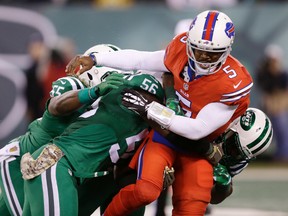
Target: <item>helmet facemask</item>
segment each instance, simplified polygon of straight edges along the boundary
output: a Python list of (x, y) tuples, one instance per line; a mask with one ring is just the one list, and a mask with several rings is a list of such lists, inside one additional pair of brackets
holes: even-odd
[(224, 134), (222, 142), (222, 147), (224, 154), (220, 162), (223, 165), (227, 166), (231, 166), (235, 165), (244, 160), (249, 161), (254, 158), (248, 150), (242, 146), (241, 145), (238, 133), (230, 129)]
[(244, 160), (248, 161), (254, 159), (268, 148), (271, 143), (273, 136), (273, 129), (270, 121), (268, 117), (261, 110), (254, 108), (248, 108), (244, 114), (240, 117), (233, 121), (233, 122), (229, 127), (228, 131), (223, 135), (222, 140), (222, 146), (224, 153), (224, 155), (220, 162), (221, 164), (230, 166), (234, 165), (238, 162)]
[[(189, 61), (188, 61), (190, 68), (194, 70), (197, 75), (209, 75), (218, 72), (223, 64), (224, 64), (231, 50), (231, 46), (224, 49), (216, 49), (210, 50), (205, 48), (201, 48), (194, 44), (190, 42), (189, 37), (187, 40), (186, 50), (188, 57)], [(212, 62), (202, 62), (197, 60), (195, 56), (195, 50), (203, 51), (213, 53), (222, 53), (218, 59), (216, 61)], [(193, 62), (195, 66), (193, 68), (192, 62)], [(202, 67), (204, 66), (205, 68)]]

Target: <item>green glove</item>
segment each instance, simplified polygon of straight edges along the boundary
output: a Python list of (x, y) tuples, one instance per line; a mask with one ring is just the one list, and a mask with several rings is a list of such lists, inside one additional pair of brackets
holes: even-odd
[(113, 89), (117, 89), (118, 87), (124, 83), (125, 79), (123, 79), (124, 75), (119, 73), (114, 73), (110, 75), (106, 78), (106, 79), (96, 86), (93, 87), (95, 91), (96, 95), (101, 96), (105, 95), (106, 94)]
[(184, 116), (184, 113), (179, 103), (179, 100), (178, 100), (174, 98), (168, 98), (166, 101), (166, 107), (170, 108), (171, 109), (175, 112), (176, 115), (179, 115)]
[(232, 178), (228, 172), (227, 168), (224, 166), (218, 163), (214, 168), (213, 174), (213, 178), (215, 182), (217, 185), (221, 185), (226, 186), (230, 184), (232, 180)]
[(175, 92), (174, 86), (173, 86), (171, 82), (168, 87), (167, 85), (165, 88), (166, 102), (166, 106), (174, 111), (176, 115), (179, 115), (184, 116), (184, 113), (179, 103), (178, 97)]

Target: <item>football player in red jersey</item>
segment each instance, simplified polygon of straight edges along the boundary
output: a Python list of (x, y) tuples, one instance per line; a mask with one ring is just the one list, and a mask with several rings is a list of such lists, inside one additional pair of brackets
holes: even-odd
[[(145, 115), (170, 131), (192, 140), (207, 138), (210, 142), (223, 133), (230, 123), (245, 112), (250, 102), (249, 95), (253, 82), (248, 71), (237, 59), (230, 55), (231, 48), (235, 35), (234, 24), (226, 14), (218, 11), (204, 11), (196, 16), (193, 20), (188, 31), (177, 36), (170, 42), (165, 50), (150, 52), (131, 50), (124, 50), (112, 53), (94, 54), (87, 56), (77, 56), (67, 65), (66, 73), (81, 73), (89, 69), (94, 65), (101, 65), (128, 70), (138, 69), (163, 72), (171, 72), (174, 77), (174, 88), (186, 116), (177, 115), (170, 109), (154, 102), (145, 107)], [(175, 168), (175, 181), (173, 185), (173, 215), (203, 215), (211, 197), (210, 193), (213, 183), (213, 167), (205, 158), (188, 155), (175, 145), (164, 138), (156, 132), (151, 132), (150, 138), (139, 154), (138, 167), (138, 178), (137, 182), (122, 189), (105, 211), (105, 216), (127, 215), (133, 209), (151, 202), (158, 198), (163, 186), (163, 171), (166, 166)], [(135, 105), (131, 99), (129, 105), (125, 105), (135, 111)], [(83, 66), (80, 70), (76, 71), (79, 65)]]

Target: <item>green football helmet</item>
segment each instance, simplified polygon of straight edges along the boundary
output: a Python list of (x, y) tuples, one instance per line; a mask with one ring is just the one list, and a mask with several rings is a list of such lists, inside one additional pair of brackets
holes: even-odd
[(232, 166), (244, 160), (249, 161), (264, 152), (268, 148), (271, 143), (273, 135), (273, 130), (271, 122), (269, 118), (261, 110), (254, 108), (248, 108), (244, 114), (240, 117), (236, 119), (225, 133), (222, 138), (222, 146), (224, 154), (220, 162), (222, 165)]

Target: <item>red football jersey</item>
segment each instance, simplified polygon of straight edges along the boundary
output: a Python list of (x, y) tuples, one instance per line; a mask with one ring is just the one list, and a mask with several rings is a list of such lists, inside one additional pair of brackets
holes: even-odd
[(166, 48), (166, 52), (164, 62), (167, 69), (173, 73), (175, 83), (174, 87), (179, 98), (182, 107), (186, 114), (187, 117), (195, 118), (201, 109), (206, 105), (213, 102), (220, 102), (229, 105), (238, 105), (238, 107), (231, 119), (223, 126), (208, 136), (209, 140), (213, 140), (225, 131), (225, 130), (233, 120), (242, 115), (248, 107), (250, 102), (250, 93), (253, 82), (252, 78), (244, 66), (236, 59), (230, 55), (228, 57), (225, 63), (218, 72), (209, 75), (196, 77), (191, 81), (185, 82), (181, 74), (183, 71), (188, 69), (188, 57), (186, 53), (186, 38), (187, 40), (186, 32), (175, 37)]

